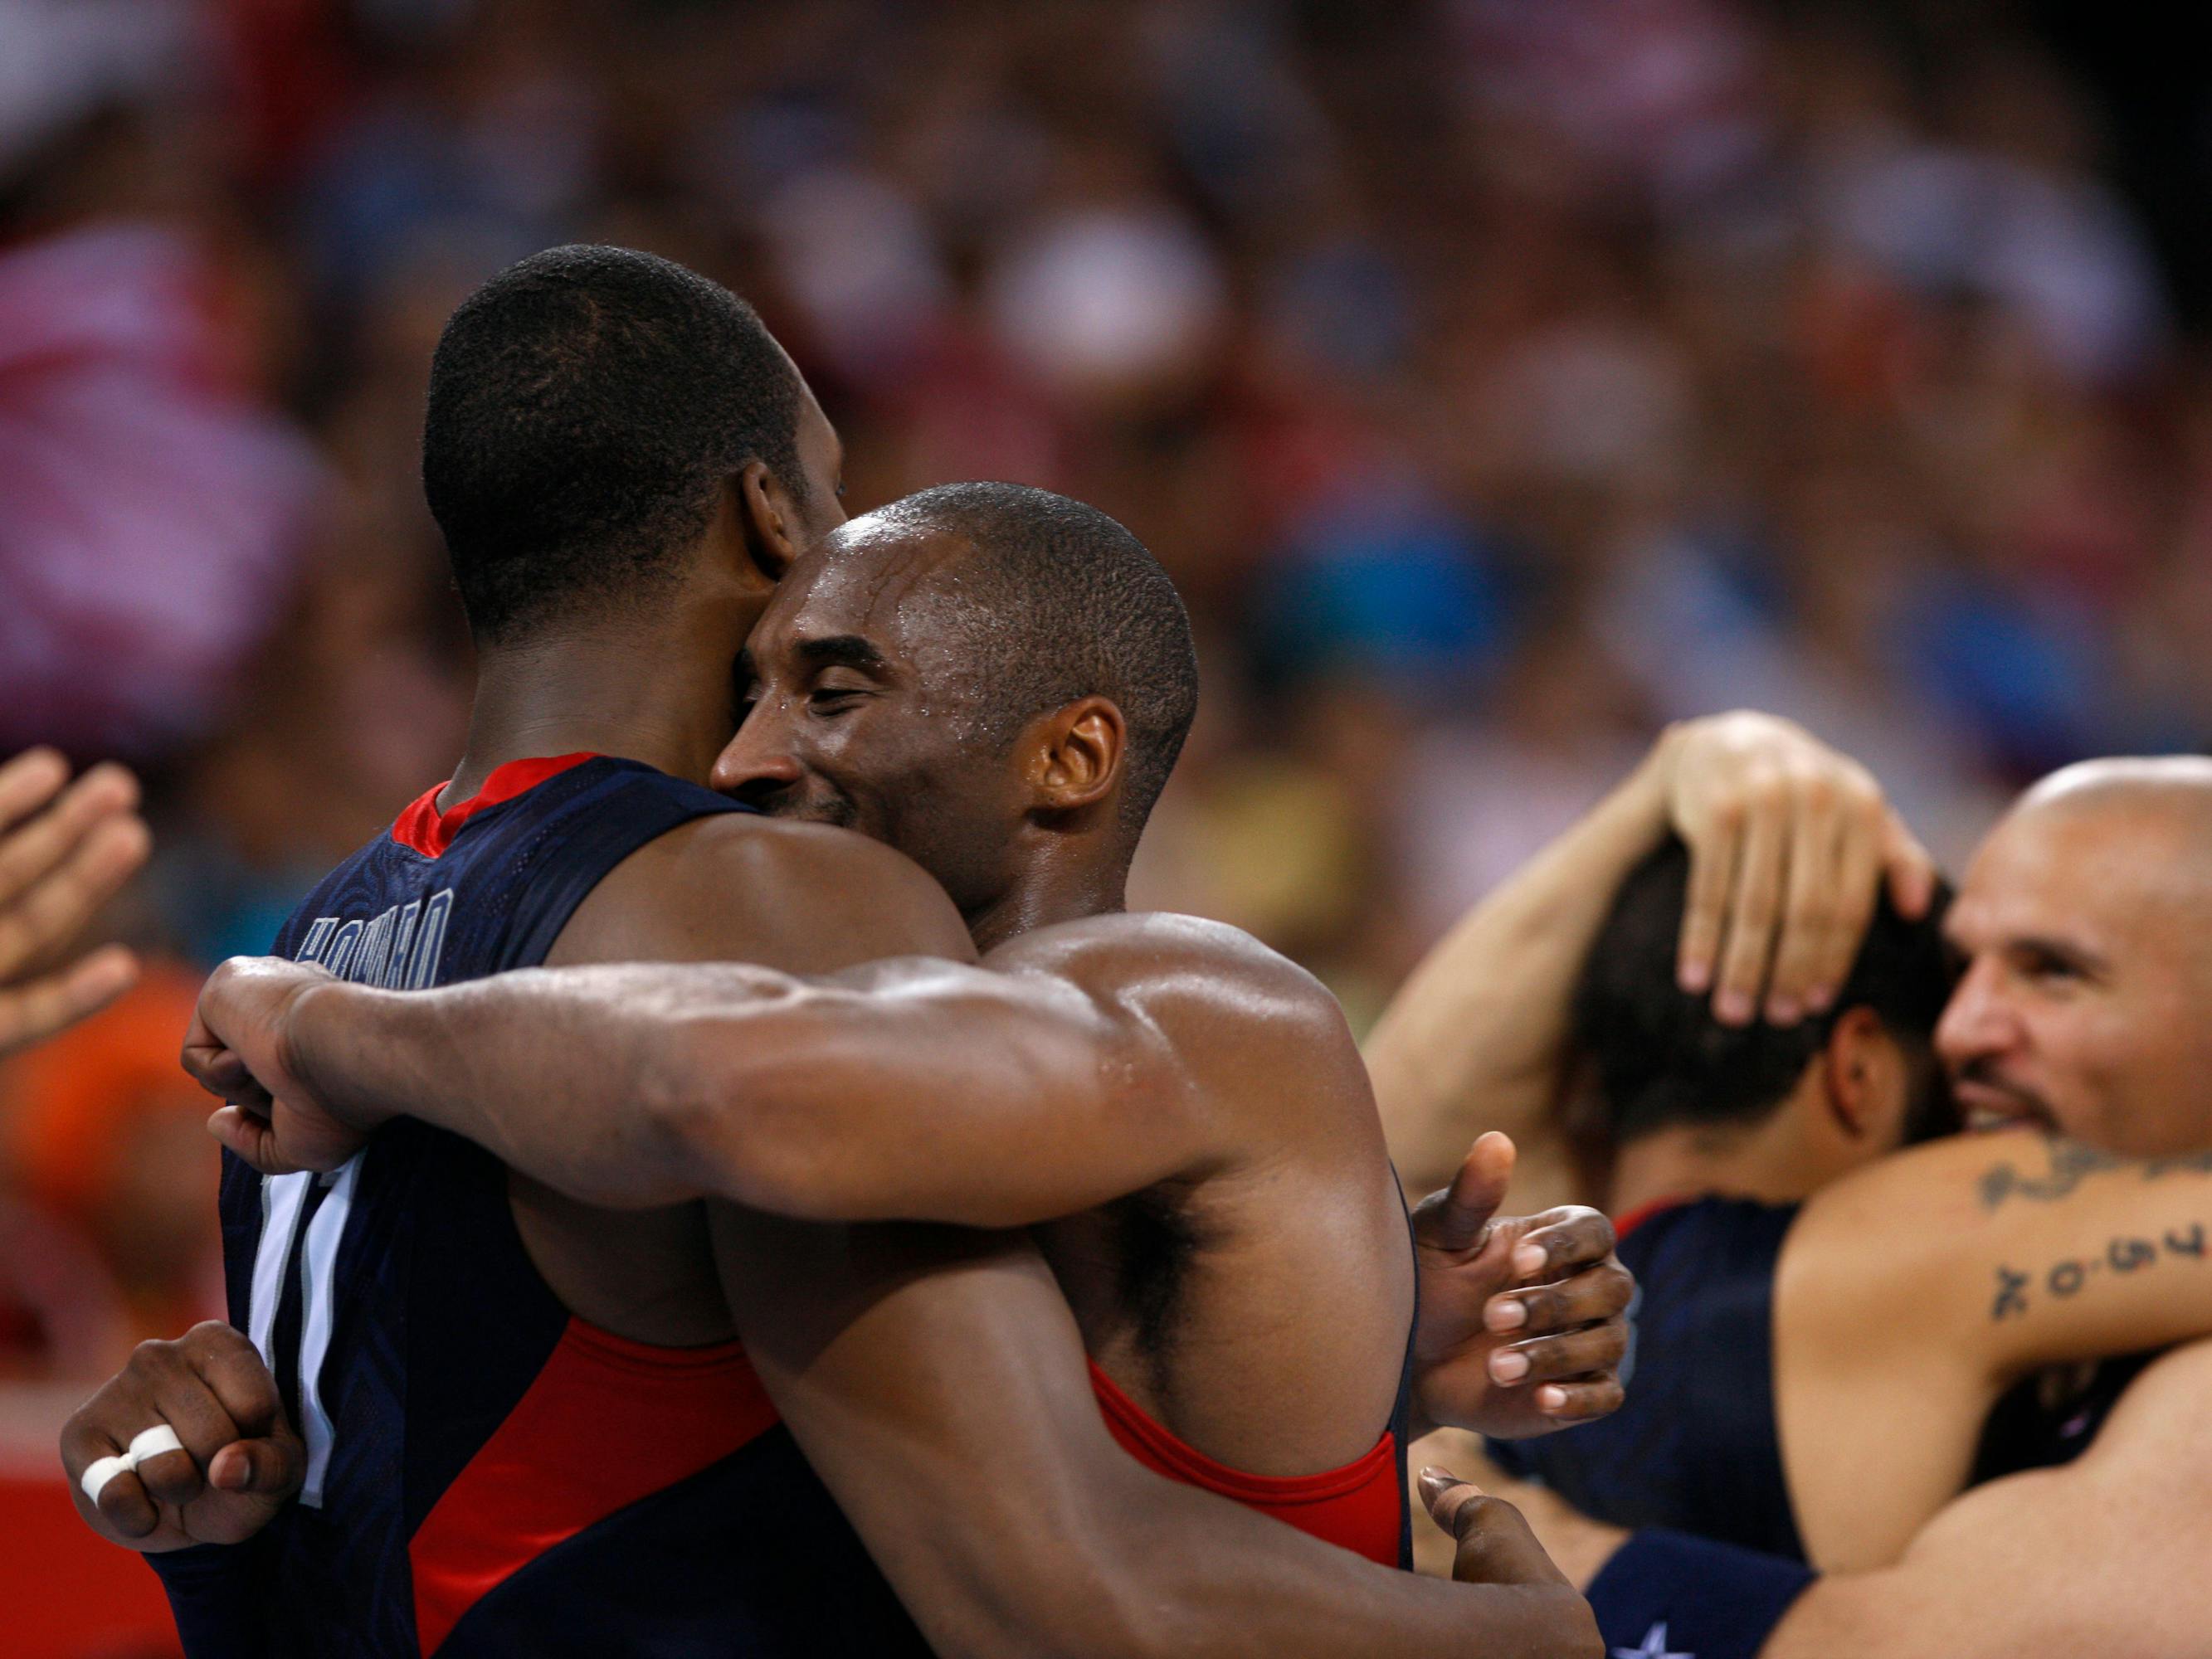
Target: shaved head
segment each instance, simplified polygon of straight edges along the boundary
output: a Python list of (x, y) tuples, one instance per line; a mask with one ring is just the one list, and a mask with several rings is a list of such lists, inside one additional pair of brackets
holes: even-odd
[(1945, 927), (1967, 968), (1937, 1034), (1967, 1111), (2027, 1117), (2105, 1149), (2152, 1156), (2212, 1149), (2212, 758), (2179, 757), (2100, 759), (2065, 769), (2033, 787), (1990, 834), (1971, 864)]

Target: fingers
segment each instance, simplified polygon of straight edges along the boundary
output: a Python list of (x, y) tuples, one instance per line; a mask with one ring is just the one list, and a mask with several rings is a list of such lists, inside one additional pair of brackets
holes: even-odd
[(1625, 1401), (1625, 1387), (1615, 1376), (1601, 1376), (1564, 1380), (1538, 1386), (1533, 1397), (1540, 1411), (1563, 1427), (1601, 1418), (1618, 1409)]
[(1757, 1012), (1772, 955), (1783, 891), (1788, 837), (1786, 813), (1777, 810), (1786, 786), (1778, 782), (1767, 786), (1748, 817), (1729, 897), (1712, 1002), (1713, 1017), (1724, 1024), (1747, 1024)]
[(1419, 1484), (1433, 1518), (1455, 1538), (1458, 1546), (1453, 1577), (1461, 1583), (1562, 1584), (1566, 1582), (1549, 1559), (1516, 1509), (1438, 1468), (1424, 1469)]
[(1627, 1352), (1627, 1330), (1625, 1322), (1611, 1322), (1534, 1339), (1501, 1349), (1491, 1356), (1488, 1367), (1492, 1381), (1507, 1387), (1590, 1377), (1615, 1370)]
[(0, 832), (45, 806), (69, 780), (69, 768), (64, 757), (53, 749), (41, 746), (23, 751), (0, 764)]
[(225, 1147), (263, 1175), (294, 1174), (306, 1167), (284, 1158), (280, 1150), (274, 1126), (264, 1117), (236, 1105), (227, 1105), (212, 1115), (207, 1123), (208, 1131)]
[(287, 1434), (235, 1442), (221, 1450), (209, 1466), (208, 1484), (219, 1492), (259, 1496), (278, 1503), (294, 1495), (303, 1483), (306, 1467), (305, 1443), (295, 1435)]
[(1528, 1218), (1522, 1238), (1515, 1249), (1511, 1264), (1517, 1277), (1526, 1282), (1544, 1274), (1562, 1275), (1605, 1261), (1613, 1250), (1616, 1241), (1613, 1223), (1604, 1214), (1589, 1206), (1566, 1205)]
[[(118, 766), (105, 764), (93, 768), (48, 804), (52, 788), (40, 796), (34, 789), (15, 791), (13, 800), (0, 800), (0, 821), (15, 823), (0, 840), (0, 905), (12, 901), (56, 867), (96, 830), (124, 821), (138, 802), (137, 786), (131, 774)], [(10, 805), (46, 808), (33, 817), (9, 809)], [(46, 785), (46, 776), (36, 776), (34, 786)], [(19, 757), (11, 769), (32, 757)]]
[(139, 968), (134, 953), (118, 945), (100, 949), (66, 969), (18, 986), (0, 988), (0, 1054), (33, 1043), (99, 1011), (136, 981)]
[(1559, 1332), (1616, 1317), (1626, 1310), (1633, 1291), (1633, 1278), (1616, 1263), (1587, 1270), (1571, 1278), (1547, 1285), (1520, 1288), (1493, 1297), (1485, 1310), (1485, 1328), (1493, 1332), (1522, 1332), (1532, 1336)]
[(1830, 784), (1816, 776), (1800, 786), (1789, 827), (1782, 914), (1765, 997), (1765, 1018), (1774, 1024), (1795, 1024), (1810, 1007), (1813, 993), (1828, 963), (1835, 936), (1836, 867), (1841, 838)]
[[(58, 862), (48, 861), (37, 849), (0, 876), (0, 977), (17, 975), (75, 935), (143, 862), (151, 845), (144, 825), (133, 816), (112, 816), (70, 840)], [(9, 836), (0, 852), (18, 852), (24, 839), (35, 837), (62, 809), (58, 806), (47, 817)]]
[(131, 1541), (149, 1536), (160, 1525), (160, 1512), (135, 1474), (127, 1466), (112, 1468), (97, 1486), (97, 1498), (86, 1491), (85, 1475), (105, 1460), (123, 1460), (128, 1443), (104, 1424), (118, 1409), (118, 1381), (112, 1382), (69, 1420), (60, 1441), (64, 1468), (80, 1506), (99, 1527), (120, 1541)]
[(1482, 1241), (1486, 1230), (1505, 1196), (1515, 1164), (1516, 1150), (1510, 1138), (1494, 1130), (1477, 1138), (1448, 1189), (1423, 1201), (1414, 1212), (1415, 1237), (1423, 1244), (1439, 1250), (1461, 1251), (1471, 1249)]
[(234, 1328), (218, 1321), (207, 1321), (191, 1328), (179, 1344), (183, 1354), (236, 1429), (248, 1435), (264, 1433), (282, 1422), (282, 1404), (276, 1382), (251, 1340)]
[(1677, 983), (1685, 993), (1698, 996), (1711, 988), (1742, 837), (1743, 815), (1739, 808), (1718, 811), (1705, 833), (1688, 839), (1691, 861), (1678, 953)]

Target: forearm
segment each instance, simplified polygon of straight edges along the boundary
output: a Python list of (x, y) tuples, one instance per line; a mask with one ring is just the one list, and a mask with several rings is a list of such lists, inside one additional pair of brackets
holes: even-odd
[[(1600, 805), (1462, 919), (1409, 976), (1366, 1043), (1365, 1054), (1393, 1156), (1409, 1189), (1422, 1193), (1447, 1182), (1476, 1133), (1503, 1128), (1521, 1144), (1522, 1165), (1541, 1161), (1564, 1068), (1573, 986), (1622, 878), (1667, 833), (1667, 811), (1656, 750)], [(1545, 1203), (1576, 1195), (1549, 1192)]]
[(336, 1116), (364, 1131), (408, 1115), (473, 1140), (520, 1172), (580, 1200), (621, 1208), (685, 1201), (710, 1189), (647, 1095), (670, 1087), (665, 1060), (705, 988), (696, 977), (711, 973), (714, 994), (727, 1003), (783, 982), (784, 976), (743, 968), (683, 969), (635, 966), (520, 971), (434, 992), (388, 992), (335, 981), (313, 987), (294, 1004), (285, 1033), (291, 1066), (310, 1093)]
[[(738, 964), (633, 965), (523, 970), (432, 993), (390, 993), (327, 983), (295, 1005), (289, 1042), (295, 1069), (333, 1115), (362, 1129), (408, 1115), (471, 1139), (524, 1174), (583, 1202), (621, 1208), (716, 1197), (773, 1213), (813, 1220), (905, 1219), (1014, 1226), (1078, 1212), (1148, 1183), (1178, 1157), (1182, 1097), (1145, 1084), (1151, 1073), (1112, 1044), (1092, 1004), (1073, 987), (914, 957), (810, 979)], [(1099, 1079), (1110, 1070), (1115, 1079), (1109, 1112)]]
[(1024, 1237), (938, 1228), (828, 1228), (795, 1224), (716, 1206), (717, 1254), (747, 1352), (789, 1427), (936, 1650), (946, 1655), (1277, 1656), (1485, 1655), (1485, 1659), (1583, 1658), (1595, 1650), (1583, 1604), (1570, 1591), (1451, 1584), (1385, 1569), (1221, 1498), (1153, 1476), (1111, 1441), (1088, 1381), (1080, 1334), (1049, 1271)]

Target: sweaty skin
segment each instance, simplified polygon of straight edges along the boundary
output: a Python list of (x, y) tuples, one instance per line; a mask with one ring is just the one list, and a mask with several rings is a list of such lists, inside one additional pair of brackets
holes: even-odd
[[(1357, 1059), (1332, 1004), (1301, 974), (1222, 931), (1117, 918), (1041, 928), (1012, 951), (1012, 971), (913, 961), (840, 976), (839, 962), (918, 950), (960, 955), (959, 917), (915, 867), (884, 848), (820, 827), (716, 818), (629, 861), (577, 914), (559, 957), (739, 955), (771, 967), (687, 970), (700, 983), (745, 981), (774, 1013), (887, 1000), (911, 1012), (897, 1056), (867, 1020), (830, 1026), (830, 1053), (781, 1064), (792, 1079), (824, 1066), (850, 1087), (838, 1091), (851, 1171), (878, 1186), (823, 1189), (781, 1207), (833, 1222), (872, 1214), (1010, 1225), (1178, 1180), (1217, 1188), (1221, 1202), (1179, 1211), (1201, 1227), (1163, 1345), (1118, 1281), (1091, 1297), (1091, 1331), (1079, 1328), (1024, 1240), (927, 1229), (805, 1228), (726, 1210), (712, 1224), (737, 1325), (787, 1420), (934, 1640), (1030, 1652), (1086, 1611), (1102, 1617), (1099, 1652), (1130, 1626), (1131, 1650), (1374, 1650), (1375, 1644), (1499, 1639), (1534, 1651), (1582, 1650), (1588, 1614), (1553, 1581), (1437, 1594), (1213, 1498), (1171, 1498), (1107, 1438), (1086, 1383), (1084, 1334), (1129, 1392), (1220, 1458), (1300, 1472), (1350, 1460), (1375, 1443), (1394, 1391), (1412, 1288), (1405, 1231)], [(637, 1043), (541, 1006), (544, 985), (687, 972), (633, 967), (484, 981), (461, 1044), (439, 995), (333, 1024), (314, 1063), (404, 1071), (391, 1104), (466, 1102), (483, 1117), (467, 1130), (569, 1199), (518, 1183), (532, 1253), (570, 1305), (620, 1313), (640, 1296), (661, 1328), (703, 1340), (695, 1224), (662, 1209), (618, 1260), (593, 1244), (605, 1218), (574, 1198), (661, 1202), (698, 1191), (759, 1200), (827, 1166), (787, 1134), (737, 1182), (709, 1172), (623, 1193), (627, 1143), (640, 1137), (698, 1156), (720, 1150), (733, 1102), (778, 1124), (776, 1079), (678, 1077), (681, 1055), (726, 1066), (732, 1051), (700, 1022), (645, 1071)], [(944, 1137), (951, 1157), (888, 1160), (866, 1143), (917, 1123), (917, 1099), (933, 1097), (1040, 1159), (996, 1158), (1010, 1193), (977, 1184), (983, 1141)], [(299, 1080), (233, 1017), (256, 977), (234, 969), (207, 992), (205, 1076), (243, 1062), (285, 1103)], [(1023, 1509), (1041, 1492), (1079, 1491), (1100, 1504), (1116, 1492), (1147, 1550), (1086, 1526), (1073, 1545)], [(1205, 1403), (1226, 1375), (1259, 1385), (1266, 1359), (1289, 1370), (1304, 1395), (1268, 1433), (1255, 1415)], [(1348, 1266), (1303, 1244), (1304, 1282), (1260, 1276), (1261, 1223), (1282, 1235), (1349, 1239)], [(1274, 1139), (1259, 1151), (1237, 1144), (1261, 1112), (1231, 1100), (1203, 1068), (1232, 1069), (1270, 1090)], [(1011, 910), (1048, 924), (1049, 906), (1096, 896), (1085, 883), (1045, 879)], [(412, 1042), (388, 1028), (348, 1060), (332, 1054), (386, 1014), (428, 1022)], [(1024, 1377), (1050, 1362), (1029, 1439), (1011, 1432)], [(1038, 1298), (1048, 1289), (1059, 1311), (1006, 1321), (990, 1297)], [(981, 1064), (999, 1039), (1036, 1045), (1026, 1071)], [(1601, 1277), (1579, 1323), (1615, 1314), (1626, 1288)], [(1332, 1332), (1283, 1308), (1335, 1294)], [(468, 1079), (410, 1070), (468, 1049)], [(1145, 1115), (1114, 1121), (1103, 1108), (1132, 1085)], [(972, 1006), (1002, 1024), (959, 1034), (948, 1018)], [(1236, 1266), (1283, 1304), (1271, 1308), (1228, 1283)], [(1255, 1340), (1209, 1341), (1206, 1322), (1249, 1325)], [(1303, 1351), (1320, 1337), (1340, 1342), (1332, 1374)], [(1073, 1556), (1053, 1572), (1019, 1570), (1045, 1547)], [(679, 997), (647, 996), (641, 1012), (683, 1015)], [(1049, 1121), (1031, 1097), (1044, 1085), (1047, 1104), (1091, 1116)], [(1182, 1516), (1191, 1534), (1163, 1547), (1159, 1529)], [(989, 1362), (977, 1321), (1010, 1351)], [(1093, 708), (1073, 722), (1087, 733), (1112, 722)], [(1205, 989), (1228, 963), (1242, 989)], [(1589, 1255), (1588, 1226), (1559, 1239)]]
[[(1680, 1146), (1656, 1163), (1639, 1142), (1614, 1172), (1614, 1207), (1705, 1190), (1808, 1203), (1786, 1239), (1776, 1273), (1777, 1423), (1793, 1505), (1810, 1559), (1826, 1569), (1888, 1564), (1966, 1481), (1984, 1419), (2008, 1385), (2045, 1366), (2155, 1349), (2212, 1331), (2212, 1276), (2197, 1247), (2212, 1224), (2212, 1167), (2194, 1156), (2212, 1094), (2174, 1083), (2201, 1077), (2203, 1022), (2185, 1013), (2211, 999), (2194, 932), (2174, 919), (2203, 915), (2201, 861), (2178, 857), (2177, 838), (2203, 831), (2212, 793), (2202, 763), (2176, 762), (2073, 769), (2032, 794), (1979, 854), (1945, 923), (1969, 970), (1938, 1035), (1968, 1103), (2045, 1129), (1923, 1146), (1793, 1190), (1748, 1144), (1722, 1152)], [(1547, 1199), (1583, 1191), (1542, 1124), (1561, 1092), (1569, 990), (1614, 885), (1670, 825), (1692, 843), (1694, 866), (1711, 862), (1699, 825), (1753, 823), (1779, 813), (1766, 843), (1800, 845), (1807, 817), (1844, 812), (1870, 838), (1887, 815), (1865, 811), (1863, 774), (1783, 723), (1741, 715), (1679, 727), (1617, 793), (1471, 916), (1416, 975), (1369, 1050), (1402, 1167), (1430, 1155), (1481, 1100), (1486, 1118), (1533, 1139)], [(1854, 951), (1865, 914), (1848, 894), (1811, 908), (1735, 906), (1726, 933), (1808, 931)], [(2060, 1127), (2102, 1146), (2172, 1155), (2135, 1160), (2050, 1137)], [(1689, 934), (1722, 932), (1694, 914), (1718, 888), (1692, 877)], [(1703, 816), (1680, 801), (1686, 761), (1698, 772)], [(1799, 890), (1793, 865), (1769, 892)]]

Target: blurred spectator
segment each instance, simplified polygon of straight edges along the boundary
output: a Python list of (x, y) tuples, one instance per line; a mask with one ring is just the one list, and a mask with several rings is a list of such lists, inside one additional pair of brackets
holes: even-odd
[(130, 908), (135, 931), (187, 962), (258, 947), (311, 876), (441, 775), (459, 746), (469, 662), (416, 475), (426, 362), (451, 306), (499, 264), (556, 240), (618, 240), (678, 257), (752, 296), (799, 357), (847, 438), (852, 509), (951, 477), (1011, 477), (1078, 493), (1124, 518), (1176, 575), (1205, 637), (1206, 710), (1139, 872), (1146, 898), (1236, 918), (1312, 963), (1360, 1014), (1449, 917), (1587, 804), (1662, 720), (1744, 702), (1781, 709), (1868, 759), (1935, 846), (1956, 854), (2023, 775), (2091, 750), (2200, 744), (2212, 733), (2212, 373), (2136, 211), (2108, 165), (2136, 112), (2037, 40), (2042, 9), (1994, 0), (1938, 9), (1730, 1), (961, 0), (926, 8), (849, 0), (0, 0), (0, 731), (140, 758), (162, 850)]
[[(120, 1309), (123, 1347), (146, 1337), (170, 1336), (203, 1318), (222, 1316), (220, 1245), (213, 1205), (219, 1155), (204, 1130), (210, 1103), (178, 1066), (178, 1053), (197, 998), (200, 975), (170, 964), (155, 963), (134, 990), (70, 1032), (15, 1059), (0, 1077), (0, 1141), (24, 1204), (86, 1241)], [(22, 1259), (17, 1271), (37, 1276), (82, 1267), (64, 1254)], [(78, 1311), (99, 1308), (101, 1297), (82, 1293)], [(68, 1332), (58, 1324), (51, 1331), (58, 1343)]]

